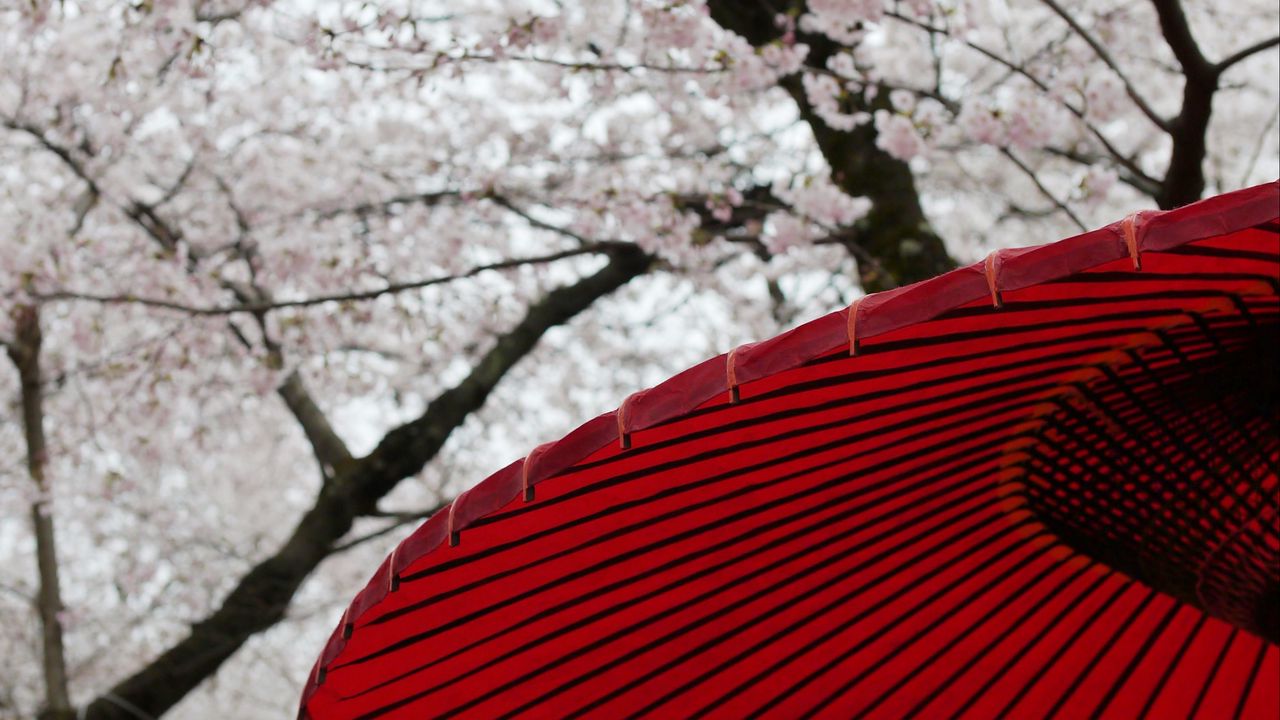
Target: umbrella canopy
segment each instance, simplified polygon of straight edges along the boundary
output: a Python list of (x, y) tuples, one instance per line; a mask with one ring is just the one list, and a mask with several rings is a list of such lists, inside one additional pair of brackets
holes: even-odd
[(996, 252), (984, 261), (917, 284), (862, 298), (854, 306), (695, 366), (494, 474), (419, 528), (389, 556), (343, 616), (304, 689), (301, 715), (313, 717), (700, 716), (977, 717), (1108, 716), (1276, 718), (1280, 708), (1280, 504), (1278, 500), (1277, 345), (1280, 340), (1280, 184), (1270, 183), (1167, 212), (1147, 212), (1055, 244)]

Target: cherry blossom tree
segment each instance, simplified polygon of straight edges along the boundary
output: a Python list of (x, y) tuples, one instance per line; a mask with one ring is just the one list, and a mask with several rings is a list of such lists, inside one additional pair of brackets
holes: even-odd
[(0, 3), (0, 340), (10, 367), (1, 373), (0, 598), (0, 715), (275, 717), (289, 709), (323, 639), (372, 568), (417, 523), (500, 465), (695, 361), (876, 291), (928, 277), (1001, 246), (1050, 241), (1148, 206), (1171, 207), (1279, 175), (1277, 9), (1271, 0), (1077, 0), (766, 0), (436, 1), (87, 0), (49, 3)]

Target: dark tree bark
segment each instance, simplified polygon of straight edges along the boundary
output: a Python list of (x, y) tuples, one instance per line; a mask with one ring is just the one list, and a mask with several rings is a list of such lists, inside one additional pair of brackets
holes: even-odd
[(36, 487), (37, 498), (30, 509), (35, 539), (39, 585), (36, 607), (40, 618), (43, 672), (45, 683), (45, 705), (40, 714), (41, 720), (70, 720), (76, 716), (70, 701), (61, 620), (62, 604), (49, 482), (46, 472), (48, 456), (43, 424), (44, 418), (40, 357), (43, 340), (38, 309), (34, 306), (20, 306), (14, 310), (15, 336), (5, 350), (19, 374), (21, 409), (27, 453), (28, 472)]
[(1169, 131), (1173, 141), (1168, 170), (1155, 200), (1162, 209), (1169, 209), (1196, 201), (1202, 196), (1206, 185), (1203, 166), (1207, 150), (1207, 131), (1212, 111), (1213, 98), (1218, 88), (1219, 71), (1202, 54), (1193, 36), (1179, 0), (1155, 0), (1154, 3), (1163, 35), (1183, 70), (1185, 81), (1181, 111), (1178, 117), (1171, 121)]
[(331, 553), (335, 543), (349, 531), (356, 517), (374, 512), (377, 502), (404, 479), (417, 473), (437, 454), (453, 430), (482, 405), (502, 377), (533, 349), (546, 330), (566, 322), (649, 268), (651, 259), (637, 248), (616, 248), (604, 269), (569, 286), (558, 288), (530, 307), (524, 319), (498, 340), (461, 383), (439, 395), (417, 419), (391, 430), (368, 456), (339, 463), (302, 519), (278, 552), (257, 564), (210, 615), (192, 627), (190, 634), (148, 665), (88, 705), (84, 716), (92, 720), (160, 716), (211, 674), (249, 638), (281, 620), (294, 594), (306, 577)]

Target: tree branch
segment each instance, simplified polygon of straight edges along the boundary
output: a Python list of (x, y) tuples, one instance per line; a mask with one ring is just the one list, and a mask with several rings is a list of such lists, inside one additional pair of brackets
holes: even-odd
[[(864, 219), (857, 220), (852, 227), (831, 227), (805, 215), (774, 195), (770, 186), (756, 185), (742, 191), (744, 202), (731, 208), (731, 216), (726, 220), (720, 220), (708, 207), (709, 195), (688, 193), (673, 198), (677, 208), (698, 215), (700, 221), (698, 230), (701, 237), (708, 238), (719, 235), (726, 241), (746, 245), (755, 256), (767, 262), (773, 255), (762, 240), (759, 231), (768, 214), (775, 211), (786, 211), (822, 227), (825, 236), (813, 240), (813, 245), (838, 245), (844, 248), (857, 263), (861, 280), (892, 288), (902, 282), (860, 243), (860, 232), (875, 231)], [(770, 293), (777, 302), (777, 294), (771, 284)]]
[[(1125, 169), (1143, 184), (1152, 188), (1159, 188), (1160, 181), (1147, 175), (1133, 159), (1125, 155), (1111, 143), (1096, 125), (1088, 120), (1084, 112), (1065, 100), (1057, 99), (1059, 104), (1074, 116), (1115, 162)], [(1054, 98), (1055, 94), (1044, 82), (1022, 66), (1007, 59), (987, 48), (964, 38), (956, 38), (964, 45), (1029, 81), (1047, 97)], [(899, 13), (888, 11), (885, 16), (914, 26), (928, 33), (949, 34), (946, 29), (935, 27)], [(1159, 190), (1150, 190), (1151, 195)]]
[(1280, 46), (1280, 36), (1276, 36), (1256, 43), (1240, 50), (1217, 63), (1213, 67), (1215, 74), (1220, 75), (1231, 67), (1255, 54), (1270, 48)]
[(298, 371), (294, 370), (286, 378), (277, 391), (303, 430), (321, 467), (322, 473), (326, 479), (333, 477), (336, 468), (351, 463), (352, 457), (345, 443), (334, 429), (323, 412), (308, 391)]
[[(1062, 158), (1086, 167), (1107, 162), (1108, 158), (1102, 156), (1083, 153), (1075, 150), (1050, 146), (1042, 149), (1047, 154)], [(1159, 191), (1160, 185), (1158, 181), (1147, 177), (1138, 177), (1122, 168), (1117, 173), (1119, 180), (1139, 192), (1154, 197)]]
[[(349, 207), (333, 208), (319, 212), (317, 216), (322, 219), (332, 219), (341, 215), (349, 214), (358, 216), (385, 212), (397, 205), (423, 205), (430, 206), (460, 199), (469, 193), (459, 190), (445, 190), (441, 191), (398, 195), (381, 201), (364, 203)], [(303, 211), (302, 215), (310, 211)]]
[[(924, 214), (910, 166), (877, 147), (874, 124), (866, 123), (848, 132), (833, 129), (820, 118), (810, 104), (799, 74), (784, 77), (779, 83), (796, 102), (802, 119), (809, 125), (818, 146), (832, 170), (832, 181), (848, 195), (869, 198), (873, 209), (856, 225), (859, 244), (888, 272), (879, 272), (859, 262), (861, 281), (866, 292), (885, 290), (900, 282), (907, 283), (922, 280), (954, 268), (956, 264)], [(783, 34), (774, 19), (791, 11), (803, 11), (803, 4), (785, 0), (761, 0), (745, 3), (723, 0), (709, 0), (708, 5), (713, 19), (726, 29), (740, 35), (757, 48), (777, 40)], [(804, 63), (815, 72), (826, 72), (827, 61), (843, 48), (826, 36), (800, 32), (797, 39), (811, 48)], [(858, 93), (847, 100), (853, 111), (869, 112), (889, 108), (888, 92), (878, 94), (873, 101)]]
[(1125, 89), (1126, 93), (1144, 115), (1158, 127), (1167, 131), (1170, 129), (1169, 120), (1159, 115), (1146, 101), (1132, 84), (1106, 48), (1095, 38), (1068, 12), (1054, 0), (1040, 0), (1056, 14), (1081, 38), (1085, 41), (1099, 58), (1121, 81)]
[(1213, 97), (1217, 90), (1219, 76), (1213, 65), (1206, 60), (1193, 36), (1187, 19), (1179, 0), (1152, 0), (1157, 13), (1164, 38), (1183, 69), (1185, 80), (1180, 114), (1172, 123), (1170, 132), (1173, 142), (1168, 169), (1156, 200), (1161, 209), (1169, 209), (1199, 200), (1206, 185), (1203, 165), (1207, 152), (1207, 132), (1211, 114)]
[(505, 196), (496, 194), (491, 194), (487, 196), (490, 201), (522, 219), (532, 227), (559, 234), (577, 241), (584, 247), (594, 244), (591, 240), (566, 228), (539, 220), (517, 205), (511, 200)]
[(44, 678), (45, 682), (45, 706), (39, 715), (44, 720), (70, 720), (76, 716), (71, 705), (60, 614), (63, 610), (61, 595), (49, 482), (46, 473), (48, 456), (43, 424), (44, 418), (40, 363), (42, 339), (38, 309), (34, 306), (20, 306), (15, 311), (15, 338), (4, 347), (19, 375), (22, 414), (27, 450), (27, 463), (29, 474), (36, 487), (37, 496), (31, 508), (36, 547), (39, 588), (36, 604), (41, 622)]
[(1180, 0), (1151, 0), (1156, 11), (1164, 38), (1188, 77), (1204, 77), (1212, 74), (1213, 68), (1202, 53), (1192, 33)]
[(442, 503), (425, 510), (409, 513), (376, 513), (380, 517), (387, 517), (393, 520), (390, 524), (361, 536), (350, 539), (334, 545), (331, 552), (335, 554), (346, 551), (370, 541), (386, 535), (407, 524), (424, 520), (447, 506)]
[(656, 65), (645, 63), (624, 64), (608, 62), (571, 61), (520, 55), (484, 55), (469, 53), (458, 55), (437, 54), (430, 63), (418, 65), (387, 65), (352, 59), (344, 54), (338, 53), (349, 66), (363, 70), (377, 72), (402, 72), (421, 73), (431, 71), (446, 65), (478, 62), (495, 64), (509, 62), (542, 65), (560, 68), (572, 72), (618, 72), (628, 74), (644, 72), (679, 75), (702, 75), (724, 73), (728, 69), (721, 65), (690, 67), (674, 65)]
[(370, 454), (337, 468), (333, 480), (322, 487), (312, 507), (304, 514), (281, 549), (255, 566), (209, 616), (192, 626), (191, 633), (148, 665), (87, 706), (85, 717), (94, 720), (106, 718), (135, 719), (128, 706), (155, 717), (166, 711), (212, 673), (250, 637), (280, 621), (300, 584), (333, 550), (336, 543), (349, 531), (355, 518), (376, 510), (376, 503), (402, 480), (419, 472), (439, 451), (449, 436), (470, 414), (480, 408), (502, 377), (533, 349), (547, 329), (566, 322), (649, 268), (651, 259), (633, 246), (615, 250), (605, 268), (571, 285), (554, 290), (529, 309), (524, 319), (501, 338), (475, 366), (467, 378), (432, 401), (422, 416), (390, 431)]
[(508, 269), (524, 265), (546, 263), (581, 255), (616, 252), (628, 244), (615, 241), (598, 241), (576, 248), (542, 255), (513, 258), (474, 267), (461, 273), (399, 283), (392, 283), (380, 288), (364, 291), (320, 295), (296, 300), (278, 301), (254, 301), (221, 306), (201, 306), (155, 298), (147, 298), (128, 295), (113, 295), (73, 291), (69, 290), (31, 294), (34, 298), (46, 301), (56, 300), (97, 302), (107, 304), (134, 304), (179, 312), (195, 316), (218, 316), (242, 313), (256, 314), (289, 308), (302, 308), (333, 302), (352, 302), (372, 300), (390, 294), (395, 294), (472, 277), (487, 271)]
[(1068, 206), (1049, 191), (1040, 180), (1035, 171), (1019, 158), (1008, 148), (1001, 148), (1001, 152), (1031, 180), (1041, 194), (1051, 202), (1056, 208), (1064, 213), (1077, 227), (1082, 232), (1087, 232), (1089, 228), (1080, 219)]

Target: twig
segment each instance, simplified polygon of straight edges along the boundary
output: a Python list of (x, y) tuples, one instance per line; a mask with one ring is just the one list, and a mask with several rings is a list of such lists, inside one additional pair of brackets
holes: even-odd
[(524, 265), (545, 263), (582, 255), (615, 251), (630, 245), (622, 242), (608, 241), (587, 244), (582, 247), (544, 255), (514, 258), (475, 267), (462, 273), (388, 285), (382, 288), (364, 291), (323, 295), (295, 300), (264, 302), (252, 302), (226, 306), (198, 306), (156, 298), (149, 298), (126, 295), (108, 295), (64, 290), (46, 293), (32, 293), (31, 297), (43, 301), (83, 301), (110, 304), (133, 304), (175, 311), (196, 316), (218, 316), (240, 313), (259, 314), (286, 308), (306, 307), (333, 302), (352, 302), (372, 300), (387, 294), (394, 294), (468, 278), (487, 271), (507, 269)]
[(1020, 159), (1008, 148), (1001, 148), (1001, 152), (1023, 172), (1027, 175), (1041, 193), (1048, 199), (1060, 210), (1069, 217), (1082, 232), (1087, 232), (1088, 228), (1072, 210), (1049, 191), (1041, 182), (1035, 172)]
[(1280, 45), (1280, 36), (1276, 36), (1256, 43), (1240, 50), (1214, 65), (1214, 71), (1220, 75), (1234, 65), (1261, 51)]
[(395, 518), (394, 522), (380, 529), (333, 546), (330, 552), (336, 554), (353, 548), (386, 535), (405, 525), (427, 518), (444, 508), (447, 504), (441, 503), (433, 507), (421, 511), (410, 513), (378, 513), (377, 516)]
[[(1083, 111), (1064, 100), (1058, 99), (1059, 103), (1081, 122), (1083, 126), (1115, 160), (1136, 177), (1157, 187), (1161, 183), (1145, 173), (1134, 160), (1121, 153), (1102, 133), (1095, 125), (1087, 120)], [(992, 51), (967, 39), (956, 38), (959, 42), (1026, 79), (1047, 96), (1053, 98), (1053, 94), (1045, 83), (1023, 67), (1004, 58)], [(889, 11), (886, 16), (914, 26), (927, 32), (947, 35), (945, 30), (897, 13)]]

